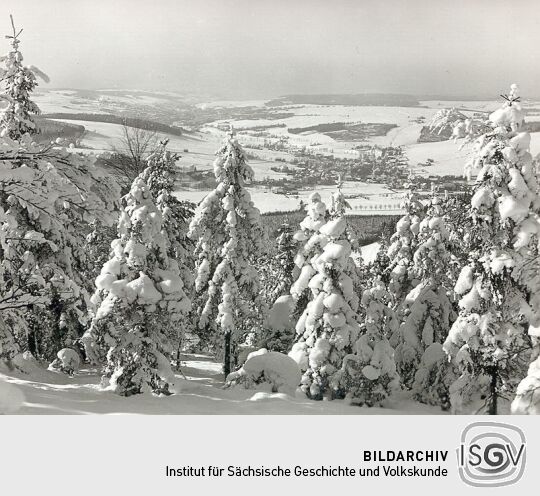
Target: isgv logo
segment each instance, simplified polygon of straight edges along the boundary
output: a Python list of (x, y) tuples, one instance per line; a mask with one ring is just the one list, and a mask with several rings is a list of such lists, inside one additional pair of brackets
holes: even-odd
[(505, 486), (516, 483), (524, 474), (526, 459), (526, 440), (522, 430), (512, 425), (502, 423), (485, 421), (473, 423), (466, 427), (462, 433), (460, 446), (457, 451), (459, 473), (461, 478), (466, 484), (476, 487), (496, 487)]

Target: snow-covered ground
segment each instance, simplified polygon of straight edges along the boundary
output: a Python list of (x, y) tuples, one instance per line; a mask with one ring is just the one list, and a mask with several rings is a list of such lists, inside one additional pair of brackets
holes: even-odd
[[(423, 176), (432, 175), (442, 176), (443, 175), (454, 175), (459, 176), (463, 175), (464, 166), (471, 157), (473, 152), (472, 144), (467, 144), (463, 145), (463, 140), (457, 140), (457, 142), (451, 141), (447, 141), (409, 144), (404, 146), (404, 151), (416, 173)], [(532, 155), (535, 156), (540, 153), (540, 132), (531, 133), (531, 141), (530, 150)], [(432, 158), (435, 162), (433, 166), (427, 167), (416, 167), (420, 163), (425, 163), (428, 158)]]
[(50, 89), (39, 87), (33, 94), (33, 98), (43, 113), (61, 113), (76, 114), (80, 113), (109, 114), (129, 110), (133, 113), (155, 108), (169, 108), (172, 102), (179, 103), (190, 98), (176, 93), (154, 91), (150, 92), (130, 89), (113, 89), (89, 90), (67, 89)]
[[(403, 198), (403, 192), (393, 191), (381, 184), (348, 181), (343, 184), (343, 192), (348, 196), (347, 200), (351, 207), (349, 215), (371, 215), (375, 214), (396, 215), (403, 211), (400, 206)], [(263, 213), (279, 211), (289, 211), (298, 209), (301, 199), (305, 204), (313, 190), (309, 189), (299, 191), (297, 195), (285, 195), (274, 193), (269, 189), (261, 187), (248, 187), (255, 206)], [(207, 195), (209, 191), (193, 190), (182, 190), (175, 193), (179, 199), (192, 201), (197, 204)], [(332, 195), (335, 191), (335, 186), (319, 186), (315, 189), (321, 196), (323, 201), (330, 205)], [(355, 199), (349, 196), (358, 195)]]
[[(461, 143), (455, 143), (452, 141), (440, 141), (442, 142), (419, 143), (409, 144), (404, 147), (405, 152), (412, 166), (419, 175), (451, 175), (462, 176), (465, 164), (470, 158), (472, 151), (472, 146), (460, 147)], [(434, 165), (427, 167), (417, 167), (417, 164), (426, 162), (430, 158), (435, 161)]]
[(34, 100), (38, 105), (42, 113), (65, 113), (74, 114), (84, 112), (90, 112), (94, 114), (104, 114), (108, 113), (96, 106), (95, 102), (90, 100), (86, 101), (77, 97), (77, 91), (66, 89), (64, 90), (39, 90), (34, 93)]
[[(301, 396), (293, 397), (286, 394), (249, 390), (240, 387), (224, 389), (221, 365), (206, 355), (186, 355), (181, 367), (186, 379), (177, 374), (181, 391), (176, 395), (159, 397), (147, 394), (125, 398), (104, 390), (100, 386), (100, 377), (96, 369), (90, 368), (80, 370), (74, 377), (45, 370), (32, 370), (30, 375), (4, 371), (0, 375), (0, 386), (5, 386), (4, 381), (16, 386), (16, 390), (9, 388), (10, 394), (16, 396), (17, 402), (23, 401), (18, 414), (116, 414), (120, 413), (137, 414), (350, 414), (355, 415), (408, 414), (444, 414), (439, 408), (423, 405), (411, 400), (406, 393), (399, 393), (382, 408), (376, 407), (371, 408), (352, 406), (341, 400), (317, 402)], [(5, 390), (0, 387), (0, 394)]]
[(362, 246), (360, 250), (363, 262), (367, 264), (375, 261), (378, 252), (381, 246), (381, 244), (377, 242), (368, 245)]
[[(210, 168), (215, 157), (214, 153), (219, 148), (221, 140), (217, 137), (204, 135), (197, 133), (178, 136), (161, 133), (157, 134), (158, 139), (169, 139), (169, 150), (182, 154), (182, 165), (188, 167), (193, 165), (202, 171)], [(114, 147), (122, 149), (122, 136), (123, 130), (122, 125), (110, 123), (80, 120), (62, 119), (54, 119), (58, 121), (85, 126), (86, 132), (82, 140), (82, 145), (92, 151), (97, 153), (107, 151), (111, 151)]]

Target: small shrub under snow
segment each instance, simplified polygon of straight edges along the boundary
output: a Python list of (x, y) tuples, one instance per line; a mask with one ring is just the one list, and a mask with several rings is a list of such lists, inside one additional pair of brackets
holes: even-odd
[(228, 386), (241, 385), (247, 389), (258, 389), (266, 385), (272, 392), (276, 392), (294, 395), (295, 391), (301, 380), (301, 372), (299, 367), (295, 361), (287, 355), (277, 352), (270, 352), (264, 348), (250, 354), (242, 368), (228, 375), (226, 382)]
[(57, 357), (49, 366), (49, 370), (58, 371), (63, 372), (67, 374), (72, 375), (79, 369), (80, 365), (80, 359), (79, 355), (75, 350), (68, 348), (64, 348), (57, 353)]

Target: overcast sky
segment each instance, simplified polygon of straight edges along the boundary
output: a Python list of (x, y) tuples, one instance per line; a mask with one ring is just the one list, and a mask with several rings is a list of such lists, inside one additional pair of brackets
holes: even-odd
[[(17, 26), (23, 27), (21, 47), (26, 63), (36, 65), (51, 77), (50, 87), (93, 88), (122, 88), (203, 93), (230, 98), (258, 98), (294, 93), (361, 93), (370, 92), (496, 96), (512, 82), (519, 82), (523, 95), (540, 96), (539, 29), (540, 1), (536, 0), (10, 0), (3, 0), (0, 28), (6, 35), (11, 31), (8, 13), (13, 12)], [(8, 41), (2, 38), (1, 42), (7, 52)]]

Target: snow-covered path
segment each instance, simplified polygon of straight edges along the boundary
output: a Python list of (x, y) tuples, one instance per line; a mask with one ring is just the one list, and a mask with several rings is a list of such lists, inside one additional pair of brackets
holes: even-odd
[(141, 395), (125, 398), (101, 389), (99, 385), (100, 378), (96, 369), (89, 368), (83, 369), (72, 378), (65, 375), (44, 370), (33, 370), (29, 376), (19, 373), (0, 373), (0, 381), (4, 380), (15, 385), (25, 395), (25, 401), (18, 413), (23, 414), (116, 414), (120, 413), (135, 414), (400, 414), (439, 414), (443, 413), (440, 409), (419, 404), (409, 399), (406, 393), (401, 393), (384, 408), (361, 408), (347, 405), (344, 401), (317, 402), (301, 397), (292, 397), (282, 394), (240, 389), (222, 389), (222, 381), (221, 366), (210, 357), (203, 355), (186, 355), (182, 369), (188, 380), (178, 376), (180, 393), (170, 396), (157, 397), (150, 395)]

